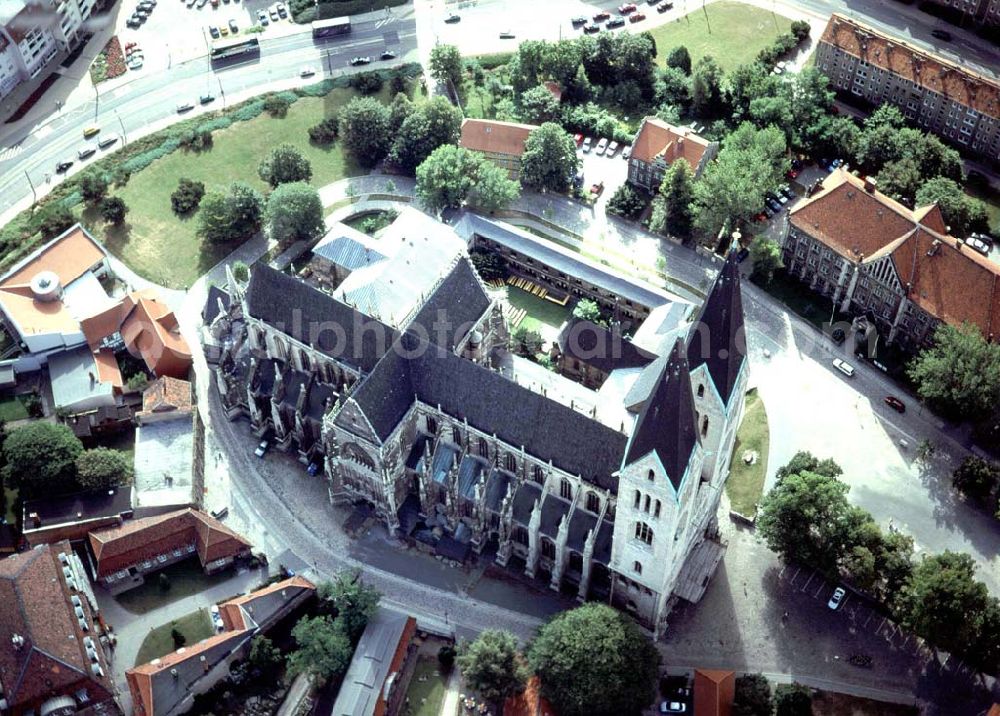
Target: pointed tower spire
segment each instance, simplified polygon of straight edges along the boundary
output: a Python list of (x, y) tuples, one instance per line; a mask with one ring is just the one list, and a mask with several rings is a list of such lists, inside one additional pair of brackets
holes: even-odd
[(724, 402), (728, 404), (745, 357), (746, 341), (744, 330), (744, 317), (741, 294), (740, 274), (735, 251), (730, 251), (697, 319), (690, 329), (687, 356), (687, 360), (692, 370), (706, 363), (711, 379)]

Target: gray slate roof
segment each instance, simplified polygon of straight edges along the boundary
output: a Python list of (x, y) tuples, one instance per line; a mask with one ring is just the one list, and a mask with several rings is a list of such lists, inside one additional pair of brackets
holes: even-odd
[(404, 634), (409, 616), (405, 614), (380, 608), (369, 621), (359, 641), (331, 712), (331, 716), (370, 716), (374, 714), (378, 698), (388, 677), (394, 654)]
[(740, 275), (735, 252), (730, 252), (703, 306), (699, 317), (691, 327), (689, 335), (688, 362), (692, 370), (703, 364), (707, 364), (708, 371), (723, 401), (728, 404), (745, 357), (746, 339), (743, 333), (744, 319), (740, 285)]
[(541, 489), (538, 484), (530, 481), (524, 481), (518, 487), (513, 497), (512, 503), (511, 514), (513, 521), (523, 526), (528, 526), (532, 512), (536, 502), (541, 496)]
[(352, 271), (363, 266), (371, 265), (385, 259), (385, 255), (369, 246), (372, 241), (368, 236), (342, 223), (338, 222), (329, 229), (326, 234), (312, 249), (312, 253), (322, 257), (333, 263)]
[(611, 373), (614, 369), (643, 367), (652, 362), (656, 356), (635, 345), (619, 333), (615, 333), (604, 327), (584, 319), (571, 319), (565, 324), (557, 339), (560, 350), (570, 357), (592, 366), (606, 373)]
[(458, 339), (462, 338), (489, 308), (491, 302), (482, 285), (469, 258), (462, 257), (437, 287), (411, 322), (407, 330), (449, 350), (453, 350)]
[(577, 507), (574, 511), (569, 523), (567, 537), (567, 545), (572, 549), (581, 553), (583, 552), (588, 532), (596, 526), (598, 517), (584, 509)]
[(563, 517), (568, 515), (571, 504), (552, 493), (548, 493), (543, 501), (541, 515), (540, 532), (554, 540), (558, 533), (559, 524)]

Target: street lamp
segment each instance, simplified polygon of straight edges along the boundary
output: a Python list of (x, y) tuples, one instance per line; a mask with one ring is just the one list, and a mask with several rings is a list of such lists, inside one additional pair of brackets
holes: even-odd
[(122, 138), (123, 138), (122, 142), (123, 146), (127, 143), (127, 137), (124, 124), (117, 110), (114, 110), (115, 115), (119, 122), (122, 132)]

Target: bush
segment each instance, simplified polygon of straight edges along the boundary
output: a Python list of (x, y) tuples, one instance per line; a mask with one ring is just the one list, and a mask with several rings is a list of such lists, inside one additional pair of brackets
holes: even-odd
[(287, 114), (288, 109), (291, 104), (287, 99), (278, 94), (268, 94), (264, 100), (263, 108), (271, 117), (278, 118), (284, 118)]
[(32, 392), (25, 398), (24, 403), (25, 410), (31, 418), (40, 418), (44, 416), (44, 411), (42, 402), (40, 396), (37, 392)]
[(207, 148), (211, 146), (213, 141), (211, 131), (200, 129), (190, 129), (183, 132), (179, 138), (180, 146), (190, 150), (199, 151)]
[(118, 197), (109, 197), (102, 202), (100, 211), (103, 220), (114, 225), (119, 225), (124, 222), (126, 215), (129, 210), (124, 201)]
[(614, 214), (621, 216), (627, 219), (633, 219), (637, 218), (645, 207), (646, 203), (641, 194), (629, 184), (625, 183), (620, 186), (609, 200), (607, 204), (607, 211)]
[(351, 77), (351, 86), (364, 95), (370, 95), (378, 93), (383, 88), (383, 78), (376, 72), (369, 71), (356, 74)]
[(478, 55), (470, 59), (477, 61), (484, 70), (492, 70), (505, 65), (509, 64), (514, 56), (513, 52), (502, 52)]
[(316, 125), (308, 129), (308, 133), (311, 141), (318, 144), (327, 144), (332, 143), (338, 136), (339, 118), (335, 113), (333, 116), (326, 117)]
[(790, 31), (799, 43), (809, 37), (811, 29), (809, 23), (801, 20), (791, 22)]
[(446, 672), (450, 671), (454, 665), (457, 653), (455, 647), (450, 644), (446, 644), (439, 649), (437, 658), (442, 670)]
[(186, 214), (196, 209), (205, 193), (205, 188), (203, 182), (182, 178), (179, 181), (178, 188), (171, 194), (171, 205), (174, 212), (178, 214)]
[(108, 181), (104, 174), (96, 170), (91, 170), (82, 175), (79, 180), (80, 191), (84, 199), (90, 202), (95, 202), (103, 199), (107, 192), (108, 188)]
[(44, 240), (49, 240), (61, 234), (74, 225), (76, 222), (75, 218), (69, 210), (59, 205), (54, 205), (42, 210), (38, 226), (38, 231), (40, 231)]
[(234, 121), (249, 121), (259, 116), (265, 109), (265, 100), (253, 100), (234, 112), (232, 115)]
[(394, 73), (391, 78), (390, 83), (390, 93), (394, 96), (400, 93), (407, 94), (407, 80), (405, 76), (398, 73)]

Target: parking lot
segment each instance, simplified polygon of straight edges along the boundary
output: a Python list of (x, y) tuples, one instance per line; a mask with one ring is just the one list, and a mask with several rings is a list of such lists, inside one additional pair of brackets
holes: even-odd
[(613, 153), (606, 151), (602, 154), (598, 154), (597, 147), (600, 138), (592, 137), (589, 151), (585, 152), (582, 146), (578, 146), (577, 153), (581, 160), (580, 167), (583, 173), (583, 186), (585, 190), (603, 182), (604, 188), (597, 201), (595, 207), (598, 213), (603, 212), (605, 204), (614, 193), (627, 179), (628, 162), (623, 157), (623, 147), (617, 147)]

